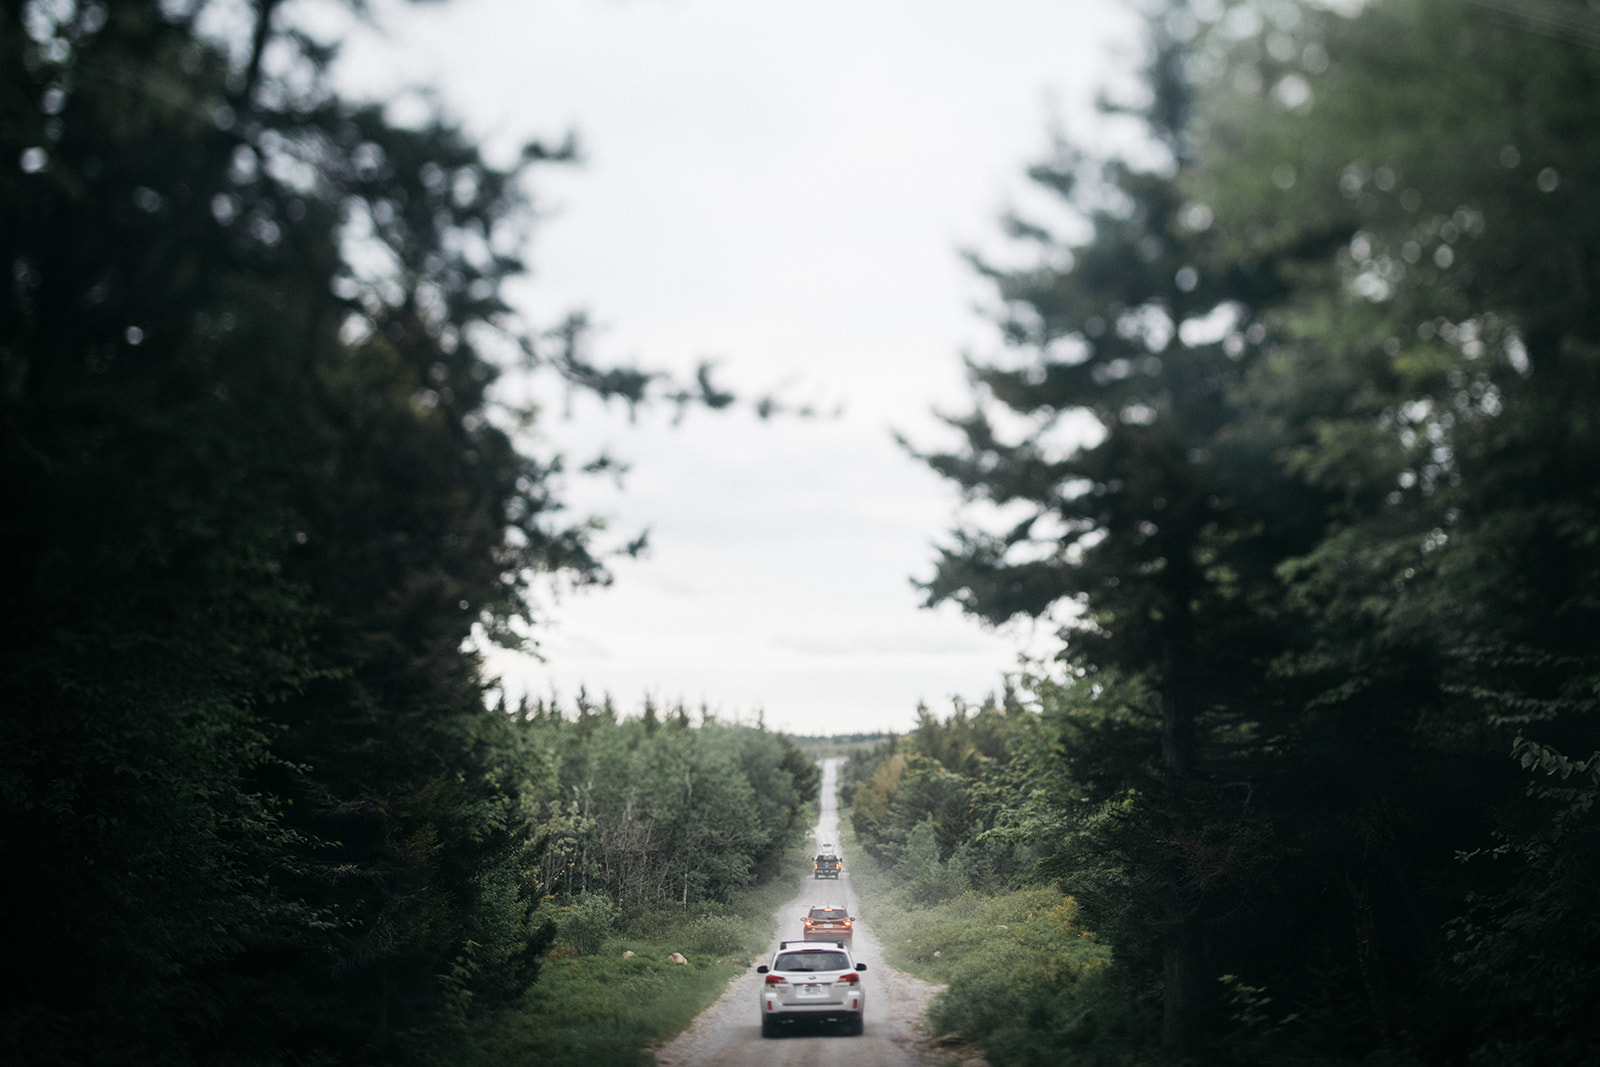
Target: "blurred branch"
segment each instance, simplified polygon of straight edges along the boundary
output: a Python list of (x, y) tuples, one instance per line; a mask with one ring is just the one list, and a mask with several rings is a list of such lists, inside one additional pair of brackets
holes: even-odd
[(1586, 11), (1547, 0), (1465, 0), (1469, 4), (1498, 16), (1501, 20), (1557, 39), (1579, 44), (1591, 48), (1600, 48), (1600, 13), (1591, 7)]

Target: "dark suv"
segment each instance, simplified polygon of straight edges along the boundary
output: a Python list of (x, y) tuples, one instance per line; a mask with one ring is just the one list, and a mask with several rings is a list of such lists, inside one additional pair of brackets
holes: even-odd
[(828, 850), (824, 850), (814, 858), (814, 878), (829, 878), (838, 879), (842, 871), (842, 862), (837, 855)]

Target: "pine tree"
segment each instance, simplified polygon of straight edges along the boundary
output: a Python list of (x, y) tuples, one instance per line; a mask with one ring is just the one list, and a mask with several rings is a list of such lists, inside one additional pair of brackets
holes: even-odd
[[(1225, 256), (1211, 205), (1192, 195), (1194, 92), (1186, 6), (1178, 3), (1152, 20), (1146, 99), (1133, 109), (1150, 133), (1145, 163), (1114, 160), (1097, 167), (1067, 148), (1031, 174), (1086, 222), (1087, 239), (1073, 243), (1030, 221), (1013, 221), (1012, 234), (1040, 246), (1037, 265), (1014, 271), (978, 264), (997, 287), (1006, 355), (971, 367), (978, 408), (951, 422), (962, 434), (962, 449), (923, 457), (962, 488), (980, 516), (943, 551), (927, 592), (997, 624), (1019, 613), (1059, 621), (1068, 670), (1135, 696), (1097, 729), (1079, 730), (1066, 751), (1084, 778), (1109, 765), (1097, 802), (1116, 806), (1135, 796), (1129, 818), (1096, 823), (1113, 836), (1084, 847), (1140, 857), (1126, 873), (1147, 887), (1101, 917), (1163, 962), (1165, 1054), (1176, 1059), (1197, 1050), (1214, 986), (1206, 961), (1208, 937), (1250, 873), (1241, 860), (1256, 830), (1248, 812), (1220, 787), (1266, 723), (1282, 715), (1285, 695), (1269, 682), (1268, 664), (1293, 638), (1293, 624), (1277, 595), (1276, 564), (1313, 542), (1324, 505), (1323, 491), (1295, 481), (1272, 462), (1278, 439), (1241, 413), (1241, 392), (1263, 357), (1261, 312), (1289, 291), (1295, 264), (1325, 252), (1348, 234), (1338, 219), (1256, 257)], [(1127, 959), (1144, 959), (1146, 950), (1129, 942)]]
[[(473, 631), (527, 632), (532, 576), (559, 571), (578, 583), (603, 574), (585, 526), (562, 516), (552, 467), (520, 453), (488, 391), (501, 368), (484, 347), (496, 338), (583, 383), (595, 377), (510, 314), (500, 288), (518, 272), (527, 167), (564, 153), (535, 145), (511, 168), (496, 167), (448, 120), (396, 126), (381, 109), (340, 99), (325, 77), (332, 52), (296, 27), (276, 0), (245, 6), (253, 21), (210, 20), (212, 5), (7, 3), (0, 8), (3, 259), (13, 280), (1, 324), (0, 550), (14, 563), (0, 645), (0, 791), (15, 969), (29, 978), (0, 1010), (0, 1045), (21, 1062), (391, 1062), (441, 1056), (471, 1019), (527, 990), (546, 936), (532, 926), (538, 841), (520, 792), (543, 758), (485, 698), (480, 662), (464, 648)], [(650, 376), (598, 382), (639, 396)]]

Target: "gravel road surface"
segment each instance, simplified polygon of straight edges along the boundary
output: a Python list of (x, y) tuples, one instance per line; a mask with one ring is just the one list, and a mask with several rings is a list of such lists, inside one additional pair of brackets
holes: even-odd
[[(837, 1062), (857, 1067), (928, 1067), (953, 1062), (954, 1057), (933, 1047), (924, 1029), (923, 1014), (929, 999), (940, 987), (889, 967), (869, 924), (855, 926), (852, 950), (856, 960), (868, 964), (862, 979), (866, 995), (865, 1034), (848, 1037), (841, 1027), (795, 1027), (789, 1035), (762, 1038), (758, 1002), (761, 979), (753, 967), (731, 981), (721, 998), (698, 1017), (687, 1030), (655, 1052), (662, 1067), (702, 1067), (708, 1065), (779, 1067)], [(802, 917), (811, 905), (842, 904), (857, 916), (860, 904), (850, 883), (849, 856), (845, 855), (845, 873), (837, 880), (802, 877), (795, 897), (777, 912), (778, 937), (796, 939), (803, 937)], [(815, 831), (817, 844), (838, 841), (836, 791), (839, 760), (824, 761), (819, 822)]]

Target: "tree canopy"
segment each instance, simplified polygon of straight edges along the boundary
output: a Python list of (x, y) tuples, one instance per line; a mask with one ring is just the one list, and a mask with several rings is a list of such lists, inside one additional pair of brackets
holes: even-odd
[[(380, 105), (342, 98), (328, 79), (333, 50), (276, 0), (248, 4), (10, 0), (0, 6), (0, 251), (10, 279), (0, 322), (0, 551), (13, 566), (0, 642), (0, 847), (15, 980), (0, 1012), (0, 1055), (15, 1063), (451, 1063), (452, 1034), (527, 991), (552, 932), (535, 914), (555, 880), (541, 876), (561, 761), (487, 696), (477, 646), (536, 633), (535, 582), (607, 580), (597, 526), (562, 509), (562, 459), (530, 455), (525, 431), (546, 428), (538, 411), (511, 409), (492, 389), (503, 372), (539, 370), (609, 397), (727, 404), (708, 378), (684, 390), (647, 371), (603, 369), (582, 356), (581, 323), (526, 323), (502, 296), (505, 282), (523, 273), (533, 169), (571, 156), (570, 144), (531, 144), (510, 163), (495, 163), (447, 116), (400, 122)], [(698, 869), (677, 900), (710, 898), (753, 877), (802, 803), (793, 790), (765, 795), (736, 870)], [(706, 747), (708, 790), (737, 788), (724, 766), (782, 763), (767, 740)], [(707, 833), (741, 796), (694, 798)]]
[(1161, 988), (1161, 1047), (1168, 1060), (1245, 1048), (1222, 975), (1294, 1007), (1264, 1056), (1411, 1054), (1426, 1062), (1570, 1062), (1594, 1037), (1572, 999), (1594, 932), (1577, 903), (1596, 870), (1591, 808), (1595, 767), (1596, 456), (1595, 210), (1583, 194), (1600, 180), (1593, 12), (1581, 3), (1517, 6), (1414, 0), (1346, 4), (1247, 2), (1156, 5), (1145, 96), (1124, 105), (1146, 121), (1150, 145), (1134, 159), (1092, 160), (1066, 146), (1032, 173), (1079, 221), (1063, 235), (1036, 219), (1009, 224), (1037, 258), (1022, 269), (978, 265), (995, 285), (997, 352), (972, 362), (973, 411), (951, 420), (957, 444), (918, 452), (967, 494), (970, 518), (941, 552), (926, 592), (992, 622), (1026, 614), (1060, 621), (1061, 658), (1035, 688), (1037, 706), (1057, 716), (1056, 849), (1039, 870), (1082, 894), (1085, 917), (1114, 940), (1129, 992)]

